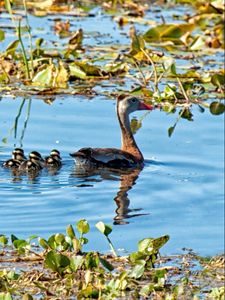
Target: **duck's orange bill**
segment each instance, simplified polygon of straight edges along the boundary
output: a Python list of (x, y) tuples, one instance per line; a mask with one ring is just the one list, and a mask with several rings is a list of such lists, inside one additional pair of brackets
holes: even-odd
[(140, 102), (138, 109), (141, 110), (153, 110), (154, 108), (154, 106), (147, 104), (143, 103), (145, 102)]

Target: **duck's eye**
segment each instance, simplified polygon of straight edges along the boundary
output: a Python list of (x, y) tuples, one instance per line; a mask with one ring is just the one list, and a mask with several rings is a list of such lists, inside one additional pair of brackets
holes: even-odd
[(134, 103), (135, 103), (137, 99), (135, 98), (131, 98), (131, 102)]

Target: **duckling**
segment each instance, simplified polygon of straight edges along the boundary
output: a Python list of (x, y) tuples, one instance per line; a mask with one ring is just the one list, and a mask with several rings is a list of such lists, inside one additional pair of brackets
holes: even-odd
[(19, 167), (19, 171), (25, 172), (24, 171), (28, 172), (35, 171), (39, 171), (43, 168), (45, 164), (44, 160), (39, 152), (35, 151), (31, 151), (29, 155), (29, 159), (21, 163), (21, 165)]
[(18, 168), (22, 162), (26, 160), (26, 158), (24, 154), (24, 150), (20, 148), (15, 148), (12, 152), (12, 158), (8, 160), (3, 163), (3, 167), (8, 168)]
[(47, 167), (52, 168), (60, 168), (62, 163), (61, 162), (60, 152), (58, 150), (54, 149), (51, 151), (49, 156), (45, 158), (45, 163)]
[(13, 158), (22, 162), (26, 160), (27, 159), (25, 155), (24, 154), (24, 150), (20, 148), (15, 148), (12, 153), (12, 158)]

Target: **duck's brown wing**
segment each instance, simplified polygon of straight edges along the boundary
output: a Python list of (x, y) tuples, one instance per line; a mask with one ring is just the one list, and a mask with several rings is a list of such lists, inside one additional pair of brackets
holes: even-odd
[(137, 164), (135, 159), (132, 155), (127, 152), (114, 148), (81, 148), (81, 149), (74, 153), (70, 154), (71, 156), (75, 158), (76, 162), (82, 164), (104, 165), (112, 167), (131, 167)]

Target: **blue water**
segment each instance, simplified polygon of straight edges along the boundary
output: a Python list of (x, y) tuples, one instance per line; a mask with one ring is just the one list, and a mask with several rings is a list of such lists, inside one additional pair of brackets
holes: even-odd
[[(0, 103), (0, 118), (1, 138), (7, 138), (7, 143), (0, 143), (0, 162), (10, 157), (14, 146), (22, 146), (27, 154), (33, 150), (39, 151), (43, 156), (48, 155), (52, 148), (60, 149), (63, 160), (63, 167), (55, 174), (49, 174), (45, 169), (36, 179), (25, 176), (13, 176), (10, 171), (0, 168), (0, 233), (8, 235), (12, 233), (20, 237), (27, 237), (33, 233), (47, 238), (51, 233), (64, 232), (67, 224), (73, 224), (81, 218), (86, 218), (91, 226), (91, 232), (88, 236), (90, 241), (86, 249), (95, 249), (101, 251), (108, 251), (108, 246), (104, 238), (93, 225), (100, 221), (113, 225), (112, 240), (119, 251), (132, 251), (136, 249), (137, 242), (144, 237), (157, 237), (161, 235), (170, 234), (170, 241), (162, 248), (162, 253), (170, 254), (181, 252), (182, 247), (192, 248), (202, 255), (212, 255), (222, 252), (224, 248), (224, 132), (224, 116), (212, 116), (209, 112), (201, 113), (194, 109), (194, 121), (180, 120), (172, 137), (168, 138), (167, 129), (175, 123), (176, 115), (168, 115), (160, 111), (154, 111), (146, 115), (142, 123), (142, 128), (136, 133), (136, 140), (145, 157), (145, 168), (138, 174), (114, 174), (105, 170), (91, 174), (83, 174), (75, 168), (74, 162), (68, 154), (84, 146), (103, 147), (120, 147), (120, 132), (115, 113), (115, 100), (97, 96), (91, 99), (79, 96), (57, 96), (50, 106), (40, 99), (32, 99), (30, 113), (26, 126), (28, 100), (26, 100), (19, 118), (16, 136), (13, 124), (23, 99), (19, 98), (14, 100), (9, 97), (3, 97)], [(138, 118), (143, 116), (143, 111), (132, 114)]]

